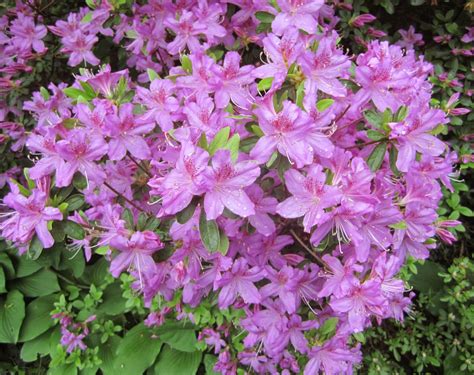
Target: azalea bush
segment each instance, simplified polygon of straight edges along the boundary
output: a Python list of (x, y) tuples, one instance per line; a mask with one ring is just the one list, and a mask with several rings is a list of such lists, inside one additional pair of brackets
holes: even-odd
[[(412, 48), (422, 42), (409, 28), (396, 44), (380, 39), (384, 32), (373, 28), (367, 41), (351, 29), (365, 27), (376, 19), (364, 6), (322, 1), (192, 1), (184, 3), (91, 0), (84, 6), (73, 3), (68, 14), (62, 5), (44, 1), (10, 4), (1, 19), (0, 49), (3, 146), (2, 175), (7, 187), (3, 201), (0, 231), (5, 242), (0, 265), (1, 318), (0, 343), (25, 342), (20, 352), (11, 351), (24, 362), (34, 362), (38, 355), (49, 357), (49, 369), (58, 373), (197, 373), (351, 373), (362, 361), (361, 343), (367, 329), (391, 318), (402, 322), (414, 296), (399, 273), (405, 265), (428, 258), (441, 240), (451, 244), (462, 224), (448, 212), (453, 209), (468, 217), (470, 210), (452, 199), (461, 185), (451, 183), (460, 155), (470, 155), (464, 146), (445, 142), (452, 117), (469, 113), (457, 92), (448, 92), (446, 98), (435, 99), (441, 85), (433, 78), (436, 68)], [(437, 210), (444, 197), (452, 197), (447, 212)], [(42, 319), (38, 326), (29, 318), (37, 308)]]

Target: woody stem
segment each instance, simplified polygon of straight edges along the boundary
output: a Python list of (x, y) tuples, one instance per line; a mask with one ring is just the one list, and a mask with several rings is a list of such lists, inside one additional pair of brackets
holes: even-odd
[(328, 268), (327, 265), (322, 258), (318, 255), (303, 242), (298, 236), (293, 229), (290, 229), (290, 232), (292, 235), (302, 247), (310, 253), (323, 267)]
[(105, 187), (106, 186), (113, 192), (118, 196), (122, 198), (131, 205), (139, 211), (142, 212), (144, 212), (144, 210), (137, 205), (132, 201), (119, 192), (109, 184), (106, 182), (104, 182)]

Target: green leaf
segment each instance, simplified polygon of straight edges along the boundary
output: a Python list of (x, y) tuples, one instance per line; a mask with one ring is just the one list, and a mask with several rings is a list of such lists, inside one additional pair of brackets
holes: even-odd
[(64, 94), (74, 100), (78, 100), (81, 95), (84, 99), (89, 100), (93, 99), (94, 97), (87, 94), (86, 92), (76, 88), (72, 87), (68, 87), (68, 88), (63, 89)]
[(85, 201), (84, 196), (80, 194), (76, 194), (74, 195), (73, 195), (66, 200), (66, 203), (68, 203), (67, 210), (70, 211), (74, 211), (78, 210), (84, 205)]
[(407, 228), (407, 226), (406, 222), (402, 220), (402, 221), (399, 222), (394, 224), (389, 225), (390, 228), (402, 230)]
[(21, 350), (20, 354), (20, 358), (25, 362), (33, 362), (37, 360), (38, 354), (44, 355), (49, 353), (49, 341), (51, 336), (52, 330), (48, 330), (39, 336), (34, 339), (28, 341), (23, 344)]
[(240, 135), (236, 132), (230, 139), (224, 147), (224, 149), (226, 149), (230, 150), (231, 156), (231, 160), (236, 163), (237, 157), (238, 159), (240, 140)]
[(302, 109), (304, 108), (303, 102), (304, 98), (304, 84), (302, 83), (298, 85), (296, 92), (296, 102), (295, 100), (296, 105)]
[(418, 265), (417, 270), (417, 274), (411, 276), (409, 282), (414, 288), (420, 292), (424, 293), (428, 293), (430, 291), (434, 293), (439, 291), (443, 288), (444, 284), (443, 280), (438, 274), (446, 271), (440, 264), (427, 260), (422, 264)]
[(17, 290), (11, 290), (5, 298), (0, 298), (0, 343), (17, 343), (21, 325), (25, 316), (25, 307), (24, 298), (21, 292)]
[(80, 81), (80, 84), (87, 96), (87, 98), (94, 99), (97, 95), (95, 91), (92, 86), (88, 83), (83, 81)]
[(101, 313), (113, 316), (115, 315), (119, 315), (125, 311), (127, 301), (122, 297), (122, 289), (120, 283), (116, 282), (107, 286), (103, 293), (102, 298), (102, 302), (97, 309), (97, 313)]
[(184, 224), (190, 220), (194, 214), (197, 204), (194, 200), (188, 205), (188, 206), (177, 214), (177, 219), (178, 223), (183, 224)]
[(224, 255), (226, 255), (229, 248), (229, 240), (226, 234), (221, 230), (220, 231), (220, 239), (219, 244), (218, 251)]
[(217, 224), (215, 220), (207, 220), (206, 215), (203, 208), (200, 215), (199, 223), (199, 227), (200, 235), (202, 241), (204, 245), (209, 251), (214, 252), (218, 250), (220, 242), (220, 238), (219, 229)]
[(82, 18), (81, 23), (89, 23), (92, 19), (92, 12), (89, 12)]
[(141, 212), (138, 217), (137, 224), (137, 230), (139, 231), (143, 231), (145, 226), (148, 219), (148, 215), (146, 213), (142, 212)]
[(390, 167), (393, 173), (397, 176), (401, 175), (400, 174), (400, 172), (398, 169), (396, 165), (396, 162), (398, 158), (398, 150), (392, 144), (389, 151), (389, 157)]
[(203, 352), (197, 351), (190, 353), (175, 350), (166, 345), (163, 349), (154, 368), (156, 375), (192, 375), (196, 374), (200, 364)]
[(208, 375), (219, 375), (219, 373), (215, 372), (214, 369), (213, 369), (217, 361), (217, 357), (213, 355), (209, 354), (205, 354), (203, 362), (204, 362), (205, 370), (205, 374)]
[(184, 70), (189, 74), (192, 74), (193, 70), (192, 65), (192, 63), (190, 59), (187, 55), (182, 55), (181, 58), (181, 65)]
[(85, 237), (85, 232), (81, 225), (73, 221), (69, 220), (68, 219), (65, 223), (63, 228), (65, 233), (70, 237), (77, 240), (83, 240)]
[(337, 317), (334, 317), (327, 319), (319, 329), (318, 332), (319, 330), (320, 339), (324, 340), (325, 341), (329, 339), (334, 336), (339, 319)]
[(326, 98), (328, 99), (323, 99), (317, 102), (316, 106), (318, 111), (321, 112), (322, 112), (329, 108), (334, 102), (334, 100), (332, 99), (330, 99)]
[(43, 267), (37, 262), (27, 258), (24, 256), (20, 256), (17, 258), (16, 271), (16, 277), (19, 278), (28, 276), (34, 273)]
[(155, 362), (156, 357), (160, 351), (162, 344), (161, 339), (153, 338), (153, 334), (151, 329), (142, 323), (140, 323), (127, 332), (117, 348), (114, 364), (114, 375), (122, 375), (141, 374)]
[(261, 91), (265, 91), (271, 88), (274, 78), (275, 77), (268, 77), (259, 81), (259, 82), (257, 85), (258, 90)]
[(369, 156), (367, 160), (367, 162), (369, 166), (372, 171), (377, 171), (381, 166), (383, 162), (384, 158), (387, 148), (387, 143), (383, 142), (382, 142), (375, 147)]
[(130, 209), (126, 208), (127, 209), (124, 209), (122, 214), (121, 217), (125, 222), (127, 226), (128, 229), (133, 229), (135, 224), (134, 222), (134, 218), (133, 214)]
[(457, 209), (463, 216), (469, 217), (473, 217), (474, 215), (474, 213), (470, 208), (462, 206), (458, 206)]
[(50, 94), (48, 90), (44, 87), (40, 87), (40, 91), (41, 95), (42, 96), (44, 100), (49, 100), (50, 98)]
[(28, 258), (32, 260), (37, 260), (40, 256), (43, 250), (43, 245), (39, 239), (37, 235), (35, 235), (30, 243), (30, 245), (27, 254)]
[(366, 134), (369, 139), (377, 141), (381, 140), (385, 138), (385, 135), (377, 131), (370, 129), (368, 129)]
[(155, 328), (154, 334), (162, 341), (170, 346), (174, 349), (179, 350), (185, 352), (192, 352), (196, 350), (197, 341), (195, 332), (191, 325), (187, 324), (183, 325), (183, 322), (170, 322), (164, 324), (156, 329)]
[(12, 282), (12, 285), (26, 296), (31, 297), (36, 297), (45, 296), (56, 292), (60, 290), (56, 274), (49, 270), (45, 269), (41, 269), (41, 270), (29, 276), (17, 279)]
[(51, 318), (50, 313), (55, 308), (54, 303), (58, 299), (57, 295), (47, 295), (49, 296), (40, 297), (29, 303), (26, 309), (26, 316), (21, 327), (19, 339), (20, 342), (29, 341), (39, 336), (48, 330), (55, 324), (53, 319)]
[(368, 111), (364, 113), (364, 117), (369, 123), (377, 128), (380, 128), (382, 124), (382, 118), (381, 114), (377, 113), (373, 111)]
[(211, 156), (214, 155), (217, 150), (223, 148), (226, 144), (229, 138), (230, 132), (230, 127), (224, 127), (217, 133), (212, 141), (209, 146), (208, 151)]
[(73, 184), (76, 189), (81, 190), (86, 189), (88, 185), (87, 183), (87, 179), (80, 173), (76, 173), (74, 176), (73, 180)]
[(5, 287), (6, 283), (6, 280), (5, 273), (2, 267), (0, 267), (0, 293), (6, 293), (7, 291)]
[(101, 361), (100, 367), (104, 375), (115, 375), (115, 371), (114, 366), (116, 359), (116, 353), (121, 341), (121, 337), (114, 335), (109, 337), (106, 343), (101, 344), (99, 347), (99, 351), (98, 356)]
[(198, 142), (198, 146), (205, 150), (207, 150), (208, 149), (208, 145), (206, 136), (203, 132), (200, 137)]
[(272, 23), (275, 17), (273, 14), (267, 12), (259, 11), (255, 13), (255, 17), (260, 21), (264, 23)]
[(79, 278), (83, 273), (85, 269), (85, 262), (84, 253), (81, 251), (75, 252), (65, 250), (67, 251), (61, 251), (61, 259), (60, 264), (58, 268), (60, 270), (71, 270), (74, 277)]
[(152, 70), (154, 69), (147, 68), (147, 72), (150, 82), (151, 82), (156, 79), (160, 79), (160, 78), (156, 71)]
[(398, 110), (395, 115), (395, 122), (400, 122), (404, 120), (407, 117), (408, 113), (408, 107), (406, 106), (401, 106)]
[(7, 279), (11, 279), (15, 277), (15, 268), (10, 258), (6, 252), (4, 252), (0, 251), (0, 265), (3, 266), (5, 273)]

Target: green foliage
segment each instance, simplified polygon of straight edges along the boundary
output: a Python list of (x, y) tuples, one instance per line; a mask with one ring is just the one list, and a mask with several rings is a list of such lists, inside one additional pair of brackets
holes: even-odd
[(410, 273), (408, 282), (413, 285), (418, 294), (409, 317), (402, 323), (387, 322), (378, 327), (366, 332), (367, 342), (365, 346), (364, 366), (361, 372), (371, 374), (397, 374), (425, 373), (466, 374), (474, 371), (472, 359), (474, 355), (474, 313), (474, 261), (466, 257), (456, 259), (446, 270), (438, 263), (427, 261), (417, 267), (417, 274)]

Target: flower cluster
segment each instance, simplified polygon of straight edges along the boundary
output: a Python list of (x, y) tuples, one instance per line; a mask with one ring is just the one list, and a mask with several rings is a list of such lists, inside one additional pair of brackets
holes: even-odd
[[(82, 10), (48, 28), (60, 37), (71, 66), (100, 63), (92, 50), (99, 36), (124, 44), (129, 68), (114, 72), (109, 65), (92, 72), (81, 68), (70, 88), (60, 83), (38, 93), (23, 107), (38, 120), (26, 143), (29, 151), (41, 156), (27, 172), (29, 189), (12, 182), (5, 204), (13, 210), (1, 225), (1, 234), (25, 252), (34, 237), (46, 248), (53, 246), (54, 221), (62, 221), (77, 247), (83, 247), (88, 261), (96, 249), (104, 249), (114, 278), (127, 271), (137, 279), (133, 286), (141, 293), (148, 308), (156, 298), (177, 302), (176, 307), (151, 312), (146, 324), (158, 325), (168, 318), (193, 318), (193, 310), (206, 300), (222, 309), (241, 309), (245, 317), (230, 326), (206, 327), (200, 337), (220, 356), (214, 370), (233, 375), (239, 365), (250, 367), (257, 373), (348, 373), (361, 359), (360, 349), (350, 338), (372, 324), (387, 318), (402, 320), (411, 300), (397, 274), (409, 256), (424, 260), (435, 246), (435, 235), (450, 239), (444, 228), (454, 223), (438, 223), (437, 206), (442, 196), (441, 185), (451, 189), (449, 177), (456, 157), (435, 134), (439, 126), (448, 123), (445, 111), (430, 106), (432, 87), (427, 79), (433, 67), (411, 51), (379, 40), (367, 44), (365, 52), (351, 58), (340, 45), (332, 8), (322, 1), (306, 0), (296, 1), (280, 0), (272, 7), (264, 1), (207, 0), (176, 3), (165, 0), (133, 5), (131, 14), (108, 20), (116, 9), (104, 0), (91, 11)], [(29, 44), (11, 37), (11, 46), (43, 50), (40, 29)], [(84, 206), (59, 199), (62, 191), (75, 188), (85, 200)], [(232, 348), (231, 336), (243, 330), (243, 351)], [(358, 17), (351, 22), (356, 28), (374, 20), (370, 17)]]

